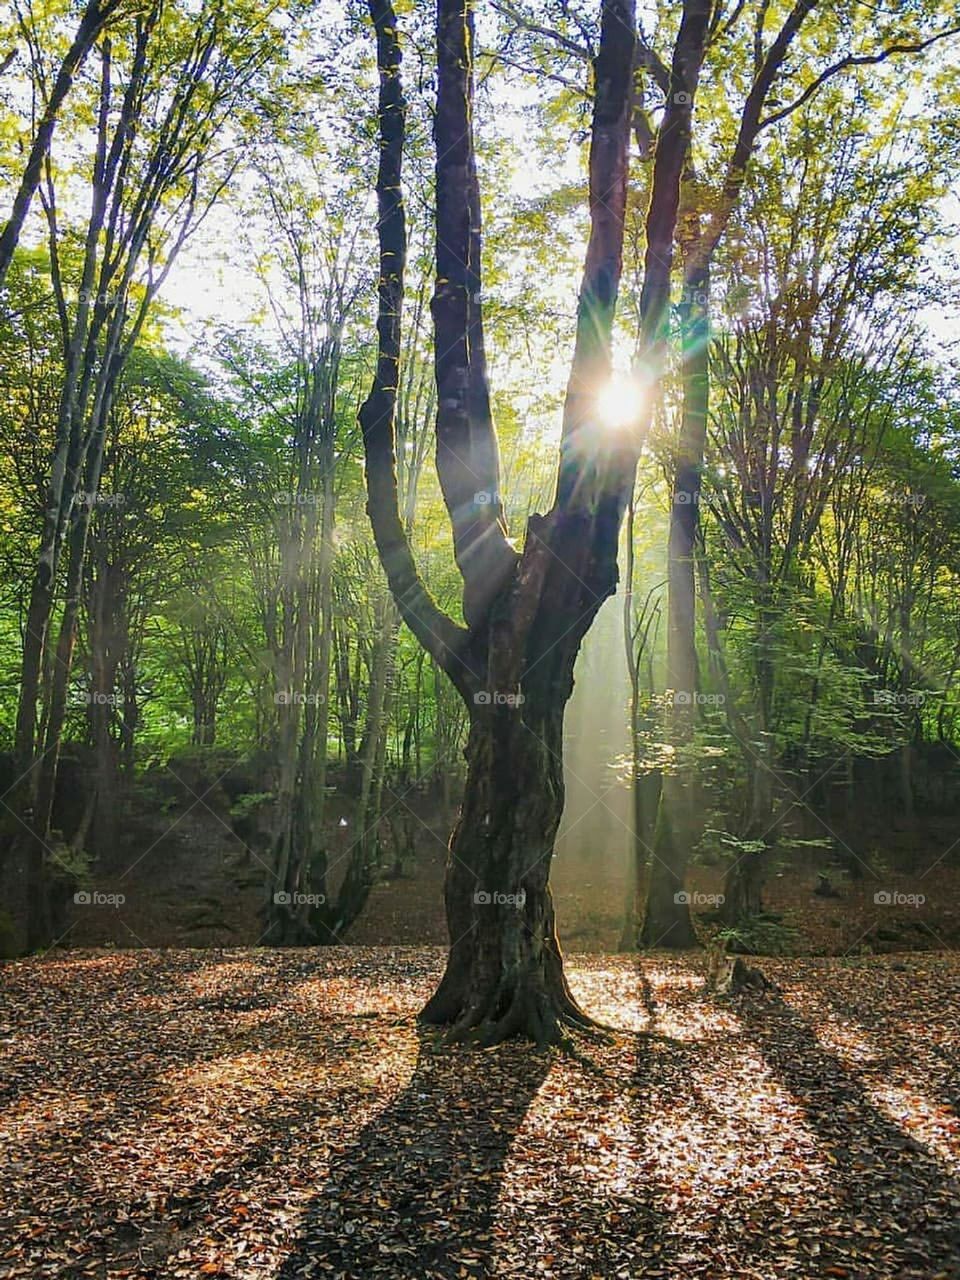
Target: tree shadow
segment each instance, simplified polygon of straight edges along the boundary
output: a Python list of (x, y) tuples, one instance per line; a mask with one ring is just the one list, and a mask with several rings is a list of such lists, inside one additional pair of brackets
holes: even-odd
[[(167, 1100), (182, 1073), (216, 1081), (222, 1066), (237, 1058), (279, 1051), (303, 1056), (316, 1054), (318, 1040), (354, 1062), (344, 1081), (357, 1080), (373, 1060), (388, 1017), (329, 1015), (318, 1032), (311, 1011), (291, 1011), (288, 998), (301, 980), (312, 975), (309, 958), (290, 957), (283, 966), (271, 965), (269, 955), (238, 963), (236, 956), (212, 964), (208, 953), (198, 953), (169, 970), (159, 954), (120, 974), (123, 980), (68, 984), (73, 1003), (51, 1002), (48, 996), (12, 1006), (17, 1028), (25, 1034), (24, 1049), (11, 1066), (10, 1097), (0, 1100), (0, 1134), (6, 1126), (16, 1135), (16, 1165), (47, 1174), (16, 1199), (0, 1206), (0, 1235), (28, 1243), (36, 1258), (54, 1254), (68, 1238), (84, 1259), (76, 1274), (95, 1274), (87, 1266), (122, 1266), (136, 1260), (158, 1266), (199, 1230), (218, 1192), (266, 1169), (281, 1151), (296, 1148), (298, 1127), (317, 1120), (317, 1098), (272, 1096), (263, 1107), (248, 1107), (232, 1135), (240, 1140), (224, 1143), (216, 1127), (236, 1120), (235, 1112), (209, 1115), (207, 1147), (224, 1147), (214, 1164), (197, 1158), (198, 1179), (147, 1175), (148, 1187), (103, 1178), (103, 1167), (88, 1154), (103, 1147), (137, 1143), (145, 1152), (166, 1126), (170, 1129), (158, 1156), (167, 1156), (197, 1136), (190, 1117), (175, 1118)], [(46, 1013), (49, 1037), (26, 1037), (31, 1013)], [(123, 1064), (122, 1084), (99, 1074), (104, 1056)], [(68, 1106), (61, 1112), (48, 1101), (52, 1085), (62, 1088)], [(24, 1113), (50, 1114), (34, 1131), (20, 1124)], [(85, 1060), (87, 1037), (96, 1037), (99, 1053)], [(203, 977), (224, 989), (203, 995)], [(44, 1230), (35, 1229), (39, 1214)]]
[[(720, 1031), (713, 1067), (702, 1039), (670, 1042), (638, 1035), (630, 1084), (629, 1177), (602, 1188), (602, 1217), (611, 1229), (598, 1231), (582, 1253), (583, 1276), (649, 1274), (658, 1276), (841, 1275), (863, 1280), (869, 1277), (960, 1280), (960, 1183), (930, 1149), (907, 1135), (874, 1104), (863, 1081), (825, 1048), (810, 1025), (780, 998), (761, 1001), (748, 997), (731, 1004), (739, 1024), (737, 1031)], [(710, 1077), (737, 1053), (737, 1040), (762, 1058), (772, 1077), (801, 1110), (811, 1157), (830, 1171), (826, 1176), (800, 1164), (795, 1146), (780, 1132), (766, 1133), (762, 1115), (752, 1108), (731, 1126), (730, 1098), (744, 1081), (734, 1076), (729, 1091), (715, 1093)], [(566, 1187), (570, 1225), (580, 1230), (598, 1210), (580, 1189)], [(642, 972), (639, 993), (653, 1033), (664, 1030), (655, 990)], [(713, 1160), (733, 1173), (728, 1188), (713, 1177)]]
[[(894, 1021), (890, 1016), (891, 1010), (879, 1002), (851, 996), (848, 991), (827, 991), (826, 995), (835, 1016), (846, 1022), (852, 1022), (868, 1036), (873, 1057), (873, 1076), (884, 1074), (907, 1089), (925, 1094), (932, 1103), (941, 1105), (960, 1118), (960, 1068), (954, 1011), (960, 1002), (959, 985), (941, 990), (934, 1005), (927, 992), (916, 989), (898, 990)], [(917, 1027), (924, 1027), (923, 1041), (918, 1044)]]
[(487, 1276), (496, 1244), (493, 1226), (506, 1160), (530, 1106), (555, 1061), (555, 1054), (509, 1043), (489, 1052), (443, 1046), (439, 1033), (418, 1028), (419, 1046), (415, 1068), (407, 1085), (382, 1112), (360, 1130), (352, 1144), (332, 1160), (328, 1176), (302, 1221), (297, 1239), (278, 1272), (276, 1280), (291, 1280), (318, 1272), (353, 1277), (373, 1275)]
[(960, 1182), (927, 1147), (910, 1136), (873, 1104), (862, 1079), (822, 1046), (813, 1027), (779, 996), (762, 1001), (738, 1000), (736, 1010), (745, 1034), (758, 1049), (767, 1065), (804, 1110), (806, 1124), (828, 1158), (835, 1175), (828, 1191), (837, 1203), (830, 1230), (823, 1234), (821, 1264), (858, 1267), (869, 1253), (871, 1268), (886, 1266), (884, 1271), (863, 1268), (863, 1274), (960, 1276)]
[[(647, 1126), (657, 1104), (656, 1084), (666, 1053), (647, 1035), (642, 1033), (629, 1036), (627, 1066), (630, 1089), (627, 1124), (619, 1139), (630, 1173), (619, 1185), (607, 1184), (603, 1189), (584, 1186), (566, 1195), (574, 1201), (571, 1217), (577, 1224), (578, 1238), (584, 1242), (580, 1260), (583, 1277), (640, 1275), (638, 1255), (654, 1258), (660, 1274), (666, 1275), (680, 1243), (669, 1234), (670, 1216), (664, 1210), (664, 1201), (670, 1189), (637, 1159), (637, 1153), (648, 1150)], [(658, 1013), (650, 984), (644, 974), (641, 980), (641, 996), (650, 1018), (650, 1030), (656, 1033)]]

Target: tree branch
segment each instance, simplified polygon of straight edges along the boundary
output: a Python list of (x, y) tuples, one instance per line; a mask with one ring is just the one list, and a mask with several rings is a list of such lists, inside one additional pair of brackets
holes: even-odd
[(537, 23), (520, 11), (515, 5), (504, 0), (492, 0), (492, 7), (502, 16), (514, 23), (517, 28), (542, 37), (556, 44), (567, 53), (585, 62), (591, 59), (591, 50), (557, 31)]
[[(658, 381), (668, 313), (675, 233), (679, 208), (681, 178), (689, 156), (693, 105), (703, 59), (712, 8), (711, 0), (686, 0), (672, 60), (668, 99), (656, 146), (652, 194), (646, 222), (647, 244), (640, 304), (639, 360), (650, 394)], [(652, 412), (652, 398), (646, 412)], [(800, 0), (811, 4), (815, 0)]]
[(401, 54), (395, 14), (391, 0), (367, 0), (376, 35), (379, 78), (378, 110), (380, 154), (377, 178), (379, 261), (377, 362), (371, 390), (359, 413), (366, 463), (367, 508), (377, 547), (396, 605), (413, 634), (460, 688), (465, 681), (461, 658), (468, 635), (435, 604), (418, 574), (400, 515), (396, 472), (395, 423), (398, 384), (404, 275), (407, 244), (405, 217), (401, 183), (406, 114), (400, 74)]
[(853, 67), (881, 64), (894, 55), (923, 52), (936, 43), (960, 33), (960, 26), (955, 26), (936, 33), (920, 42), (893, 44), (873, 55), (849, 55), (828, 67), (812, 83), (794, 102), (761, 120), (758, 127), (762, 129), (779, 121), (798, 109), (814, 95), (824, 83), (843, 70)]
[(670, 94), (670, 70), (648, 43), (642, 28), (638, 28), (637, 51), (637, 63), (646, 70), (665, 97)]
[[(16, 194), (10, 216), (0, 235), (0, 287), (4, 281), (32, 201), (42, 177), (44, 161), (49, 149), (60, 110), (72, 86), (73, 78), (95, 41), (117, 9), (120, 0), (109, 0), (101, 6), (100, 0), (89, 0), (81, 18), (75, 37), (61, 65), (32, 144), (26, 167)], [(12, 55), (4, 64), (4, 70), (12, 59)]]
[(737, 138), (727, 168), (719, 200), (697, 248), (691, 253), (686, 265), (686, 278), (689, 282), (702, 274), (727, 226), (745, 180), (748, 162), (761, 127), (761, 115), (765, 101), (794, 39), (806, 18), (816, 5), (818, 0), (797, 0), (763, 59), (744, 104)]
[(464, 583), (464, 613), (469, 626), (478, 622), (516, 565), (517, 555), (507, 540), (500, 491), (499, 445), (492, 419), (483, 338), (480, 253), (481, 249), (480, 201), (472, 129), (473, 99), (473, 25), (471, 4), (461, 0), (437, 0), (438, 87), (435, 123), (436, 167), (436, 284), (432, 305), (435, 328), (435, 372), (438, 398), (436, 451), (438, 475), (453, 529), (455, 555)]
[(562, 435), (564, 451), (559, 480), (558, 503), (570, 504), (577, 490), (582, 466), (589, 453), (588, 442), (578, 438), (593, 425), (596, 394), (610, 372), (612, 330), (622, 268), (622, 255), (627, 189), (630, 127), (632, 122), (635, 22), (633, 4), (626, 0), (606, 0), (603, 7), (600, 49), (594, 64), (595, 90), (589, 164), (590, 229), (578, 306), (575, 345), (564, 405)]

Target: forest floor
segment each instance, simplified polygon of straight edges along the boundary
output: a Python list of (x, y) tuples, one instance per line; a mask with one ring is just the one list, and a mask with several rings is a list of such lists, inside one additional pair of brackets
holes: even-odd
[(232, 1278), (373, 1277), (739, 1278), (960, 1278), (960, 961), (955, 953), (758, 962), (781, 991), (723, 1001), (706, 993), (701, 955), (571, 956), (571, 983), (585, 1007), (623, 1030), (605, 1043), (585, 1042), (582, 1059), (511, 1043), (486, 1052), (441, 1047), (437, 1034), (419, 1031), (412, 1017), (442, 970), (440, 948), (350, 948), (315, 951), (59, 951), (0, 967), (0, 1278)]

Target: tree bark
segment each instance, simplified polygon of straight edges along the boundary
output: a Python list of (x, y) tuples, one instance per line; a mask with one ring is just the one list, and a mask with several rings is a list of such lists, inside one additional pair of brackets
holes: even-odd
[(646, 914), (641, 932), (641, 943), (647, 947), (687, 948), (698, 944), (684, 885), (691, 844), (697, 839), (697, 779), (687, 756), (695, 732), (700, 684), (696, 639), (695, 551), (698, 533), (702, 466), (705, 446), (709, 390), (709, 276), (705, 267), (692, 278), (687, 278), (679, 309), (682, 344), (682, 410), (679, 445), (674, 468), (668, 544), (668, 585), (667, 684), (671, 696), (669, 734), (675, 753), (673, 766), (664, 774), (654, 835)]
[(468, 773), (461, 812), (451, 840), (445, 898), (451, 947), (443, 980), (421, 1015), (425, 1022), (451, 1025), (451, 1039), (475, 1037), (488, 1045), (520, 1032), (543, 1044), (557, 1042), (565, 1028), (584, 1028), (590, 1024), (567, 988), (548, 879), (553, 846), (563, 808), (562, 707), (551, 703), (538, 707), (525, 703), (521, 706), (477, 706), (472, 715), (467, 753)]

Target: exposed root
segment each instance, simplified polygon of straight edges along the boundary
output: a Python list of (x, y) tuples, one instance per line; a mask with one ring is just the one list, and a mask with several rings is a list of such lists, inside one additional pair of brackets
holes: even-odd
[(441, 1018), (441, 1014), (451, 1007), (446, 1001), (431, 1000), (419, 1016), (425, 1024), (449, 1026), (443, 1042), (450, 1044), (471, 1043), (488, 1049), (513, 1038), (530, 1039), (540, 1048), (556, 1047), (577, 1054), (571, 1035), (584, 1036), (594, 1040), (607, 1040), (616, 1030), (594, 1020), (580, 1008), (566, 989), (551, 993), (529, 984), (519, 984), (506, 991), (502, 986), (487, 1000), (475, 999), (453, 1017)]

